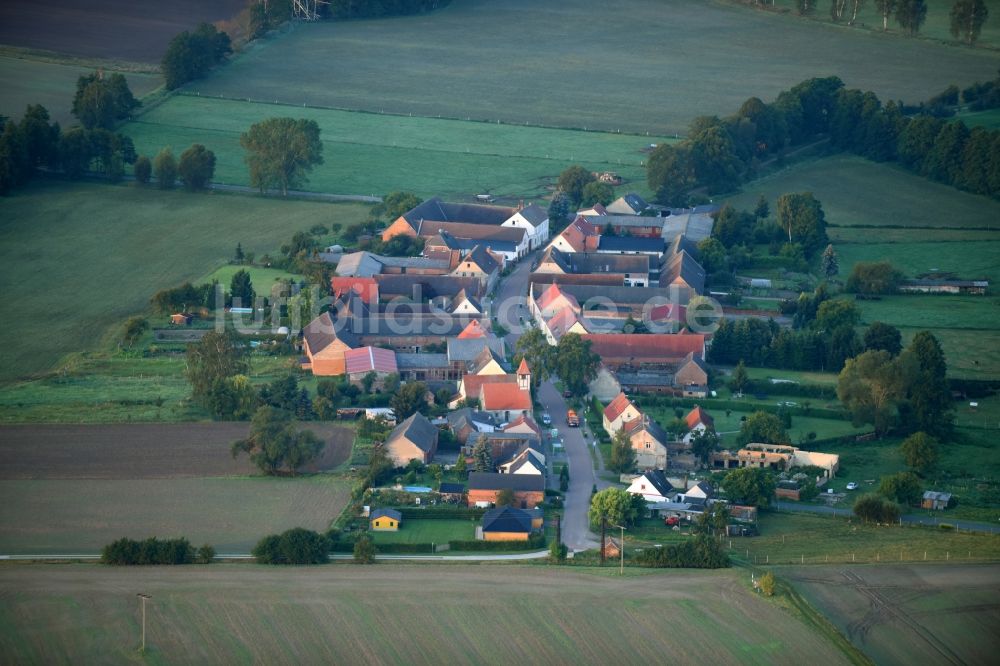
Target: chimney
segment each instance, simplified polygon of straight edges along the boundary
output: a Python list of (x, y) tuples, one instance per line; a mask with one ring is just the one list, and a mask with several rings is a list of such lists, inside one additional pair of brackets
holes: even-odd
[(525, 209), (524, 208), (524, 200), (522, 199), (519, 200), (518, 211)]

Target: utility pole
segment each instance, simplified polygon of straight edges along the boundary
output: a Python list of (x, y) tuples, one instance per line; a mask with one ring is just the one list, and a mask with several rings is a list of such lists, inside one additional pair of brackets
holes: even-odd
[(624, 527), (620, 525), (616, 525), (613, 527), (618, 527), (621, 531), (620, 541), (619, 545), (620, 555), (620, 575), (623, 575), (624, 557)]
[(144, 654), (146, 646), (146, 601), (152, 598), (151, 595), (140, 593), (136, 596), (140, 599), (142, 614), (141, 644), (140, 653)]

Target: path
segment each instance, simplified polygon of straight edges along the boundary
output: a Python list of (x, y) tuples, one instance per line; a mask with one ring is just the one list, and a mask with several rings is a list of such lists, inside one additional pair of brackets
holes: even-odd
[[(936, 526), (942, 523), (950, 524), (960, 529), (1000, 534), (1000, 523), (995, 525), (989, 523), (957, 519), (952, 519), (946, 516), (938, 517), (931, 517), (909, 514), (901, 517), (903, 523), (930, 526)], [(799, 512), (848, 517), (853, 515), (851, 509), (821, 505), (801, 504), (793, 502), (776, 501), (771, 505), (776, 509), (793, 512)]]
[[(549, 554), (547, 550), (525, 553), (458, 555), (429, 555), (391, 554), (377, 555), (376, 560), (412, 560), (435, 561), (485, 561), (528, 560), (546, 558)], [(99, 560), (101, 556), (97, 554), (30, 554), (26, 555), (0, 555), (0, 560), (21, 561), (58, 560)], [(216, 555), (216, 560), (254, 560), (254, 556), (248, 553), (237, 553), (235, 554), (220, 554)], [(329, 559), (337, 561), (354, 559), (352, 554), (331, 554)]]

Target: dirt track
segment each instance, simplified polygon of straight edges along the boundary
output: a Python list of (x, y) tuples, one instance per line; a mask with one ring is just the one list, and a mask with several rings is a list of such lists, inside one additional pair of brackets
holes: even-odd
[(193, 28), (202, 22), (212, 22), (234, 17), (246, 4), (246, 0), (173, 0), (167, 2), (125, 0), (50, 0), (44, 4), (25, 0), (4, 0), (0, 5), (0, 44), (48, 50), (78, 56), (158, 64), (171, 38), (184, 30)]
[[(187, 424), (74, 425), (32, 425), (0, 427), (0, 479), (141, 479), (220, 476), (253, 474), (255, 469), (244, 455), (235, 461), (229, 452), (232, 442), (247, 435), (248, 423), (193, 423)], [(327, 443), (322, 458), (306, 472), (332, 469), (347, 460), (351, 450), (353, 430), (336, 425), (323, 423), (312, 426), (317, 435)]]

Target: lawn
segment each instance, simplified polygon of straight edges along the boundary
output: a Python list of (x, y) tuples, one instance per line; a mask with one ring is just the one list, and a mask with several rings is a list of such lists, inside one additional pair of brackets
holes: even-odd
[(135, 479), (1, 480), (0, 490), (0, 554), (45, 553), (97, 553), (106, 544), (123, 536), (141, 539), (149, 536), (168, 537), (186, 536), (193, 544), (212, 543), (219, 552), (247, 553), (262, 536), (298, 526), (323, 531), (337, 518), (349, 500), (350, 483), (327, 475), (291, 479), (266, 477)]
[(832, 622), (857, 647), (879, 664), (928, 663), (991, 663), (1000, 648), (1000, 635), (995, 630), (997, 623), (996, 599), (1000, 589), (1000, 569), (994, 565), (951, 565), (893, 565), (845, 567), (783, 567), (776, 571)]
[(387, 532), (375, 531), (371, 532), (375, 544), (402, 543), (443, 544), (453, 540), (474, 540), (477, 521), (463, 520), (437, 520), (403, 519), (401, 529), (396, 532)]
[(884, 38), (855, 31), (832, 30), (827, 26), (715, 2), (685, 0), (602, 2), (595, 0), (569, 0), (541, 5), (533, 0), (456, 0), (432, 14), (401, 18), (299, 25), (289, 34), (257, 42), (226, 67), (188, 87), (203, 94), (350, 109), (465, 118), (533, 125), (594, 128), (656, 135), (683, 132), (697, 115), (731, 114), (751, 95), (770, 101), (778, 92), (810, 77), (838, 74), (852, 87), (875, 91), (884, 99), (924, 100), (953, 83), (962, 85), (995, 77), (996, 54), (913, 39)]
[[(792, 419), (792, 426), (787, 430), (791, 443), (807, 442), (806, 436), (810, 433), (815, 433), (818, 439), (840, 437), (870, 430), (869, 426), (856, 427), (848, 420), (803, 416), (794, 412)], [(735, 447), (737, 437), (741, 424), (741, 418), (754, 412), (753, 405), (776, 407), (777, 399), (766, 401), (754, 401), (746, 399), (748, 403), (746, 411), (730, 410), (728, 415), (724, 409), (713, 409), (710, 402), (702, 402), (714, 420), (716, 429), (720, 436), (720, 445), (724, 448)], [(663, 426), (675, 418), (674, 410), (670, 409), (643, 407), (647, 412)], [(801, 406), (806, 399), (794, 397), (789, 399)], [(820, 406), (821, 400), (811, 399), (812, 407)], [(684, 409), (685, 413), (690, 410)]]
[(139, 152), (152, 155), (168, 144), (179, 150), (194, 142), (204, 144), (217, 154), (216, 181), (234, 184), (248, 184), (248, 172), (239, 138), (253, 123), (275, 116), (303, 117), (317, 121), (324, 144), (324, 164), (315, 168), (305, 188), (314, 191), (345, 194), (383, 194), (397, 190), (413, 191), (423, 196), (467, 197), (486, 192), (515, 201), (519, 198), (547, 196), (547, 187), (566, 166), (579, 162), (594, 170), (618, 172), (627, 182), (627, 187), (648, 195), (643, 165), (649, 143), (670, 140), (664, 138), (439, 119), (340, 111), (183, 95), (172, 98), (125, 127)]
[(623, 653), (637, 663), (661, 661), (666, 653), (677, 663), (752, 664), (850, 663), (832, 642), (777, 605), (751, 593), (746, 571), (629, 571), (625, 578), (595, 569), (524, 566), (414, 565), (385, 563), (373, 567), (339, 564), (317, 567), (273, 567), (238, 565), (115, 568), (48, 565), (0, 568), (0, 583), (6, 594), (0, 612), (0, 652), (19, 664), (82, 661), (122, 662), (135, 660), (140, 628), (135, 589), (152, 596), (147, 606), (147, 656), (153, 662), (229, 663), (448, 664), (514, 663), (536, 665), (558, 663), (593, 664), (621, 661)]
[(268, 295), (272, 285), (280, 280), (298, 281), (303, 279), (302, 275), (291, 273), (284, 270), (254, 266), (227, 264), (197, 280), (197, 284), (211, 282), (216, 279), (228, 294), (233, 275), (242, 270), (248, 272), (255, 291), (258, 295)]
[[(839, 376), (835, 373), (804, 371), (782, 370), (771, 368), (758, 368), (746, 367), (750, 379), (768, 380), (775, 379), (792, 381), (801, 384), (835, 385)], [(780, 390), (780, 384), (775, 384), (775, 390)]]
[[(968, 112), (960, 113), (957, 117), (970, 127), (980, 126), (989, 129), (1000, 129), (1000, 109), (990, 109), (984, 111)], [(996, 9), (1000, 10), (1000, 6)]]
[[(8, 52), (0, 57), (0, 114), (19, 120), (28, 104), (41, 104), (48, 110), (51, 118), (65, 128), (78, 123), (71, 111), (78, 76), (94, 73), (95, 68), (72, 64), (63, 64), (31, 59), (27, 57), (17, 57)], [(123, 72), (131, 90), (137, 98), (150, 92), (162, 84), (162, 80), (158, 75), (138, 72)]]
[(975, 534), (917, 526), (881, 526), (865, 525), (847, 518), (798, 513), (763, 513), (759, 520), (760, 537), (732, 539), (730, 553), (733, 557), (756, 564), (799, 564), (900, 562), (919, 561), (927, 561), (1000, 561), (1000, 535)]
[(36, 183), (0, 200), (0, 279), (12, 314), (0, 333), (0, 347), (6, 350), (0, 363), (0, 383), (53, 369), (67, 354), (95, 348), (109, 332), (116, 331), (125, 317), (146, 310), (150, 297), (157, 291), (198, 277), (231, 259), (237, 243), (258, 255), (275, 251), (297, 231), (334, 222), (349, 224), (366, 218), (368, 207), (360, 204), (333, 204), (218, 194), (194, 194), (98, 184)]

